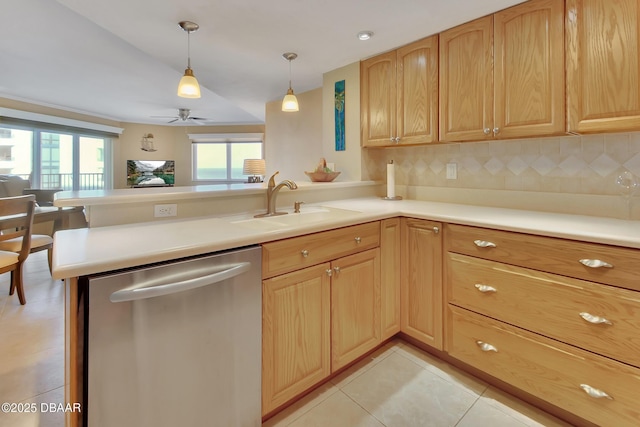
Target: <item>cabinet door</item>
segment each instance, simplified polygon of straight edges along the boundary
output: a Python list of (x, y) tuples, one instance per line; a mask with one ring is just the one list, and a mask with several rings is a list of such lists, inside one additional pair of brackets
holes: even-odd
[(392, 51), (361, 62), (361, 130), (362, 146), (382, 146), (391, 144), (390, 139), (396, 136), (396, 101), (397, 97), (396, 84), (396, 52)]
[(380, 331), (380, 250), (378, 248), (335, 260), (331, 264), (333, 272), (331, 284), (331, 336), (332, 372), (336, 371), (372, 349), (381, 342)]
[(267, 414), (328, 376), (330, 371), (330, 278), (326, 271), (330, 268), (330, 263), (325, 263), (263, 281), (263, 340), (262, 409), (263, 415)]
[(392, 218), (381, 221), (381, 238), (380, 242), (381, 262), (381, 340), (386, 340), (400, 331), (400, 269), (401, 235), (400, 218)]
[(399, 144), (418, 144), (434, 142), (438, 141), (437, 123), (438, 107), (438, 36), (434, 35), (397, 49), (397, 89), (398, 93), (397, 110), (396, 135), (399, 139)]
[(568, 130), (575, 132), (604, 132), (637, 130), (640, 126), (640, 2), (633, 0), (604, 1), (600, 0), (567, 0), (567, 80), (568, 102)]
[(442, 281), (442, 240), (440, 231), (443, 227), (440, 223), (429, 221), (403, 218), (402, 231), (403, 235), (401, 285), (401, 331), (410, 336), (424, 343), (441, 350), (443, 342), (443, 304)]
[(494, 90), (495, 98), (493, 135), (498, 138), (511, 138), (565, 133), (564, 54), (564, 0), (532, 0), (494, 14)]
[(480, 140), (493, 137), (492, 130), (494, 120), (493, 113), (493, 78), (492, 67), (493, 19), (491, 15), (443, 32), (439, 35), (440, 43), (440, 78), (439, 95), (440, 99), (439, 130), (441, 141), (457, 141)]

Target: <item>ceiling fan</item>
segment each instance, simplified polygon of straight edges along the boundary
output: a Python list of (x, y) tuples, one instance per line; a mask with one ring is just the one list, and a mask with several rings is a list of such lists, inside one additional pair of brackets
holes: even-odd
[(166, 123), (173, 123), (177, 121), (188, 122), (192, 122), (198, 124), (203, 124), (209, 120), (209, 119), (198, 117), (191, 116), (191, 110), (187, 108), (179, 108), (177, 116), (151, 116), (157, 118), (171, 118), (171, 120)]

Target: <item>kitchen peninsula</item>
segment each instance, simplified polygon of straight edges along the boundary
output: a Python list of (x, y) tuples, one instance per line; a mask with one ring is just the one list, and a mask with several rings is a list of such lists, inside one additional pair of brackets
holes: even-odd
[[(398, 333), (444, 358), (456, 360), (476, 374), (485, 373), (509, 385), (523, 397), (577, 424), (583, 419), (600, 424), (602, 417), (619, 420), (618, 425), (630, 425), (640, 414), (628, 396), (640, 394), (640, 362), (632, 356), (640, 351), (636, 339), (628, 335), (624, 325), (640, 325), (634, 308), (614, 308), (619, 304), (640, 305), (637, 261), (640, 256), (640, 229), (636, 221), (414, 200), (386, 201), (374, 196), (331, 199), (326, 197), (302, 206), (301, 213), (263, 219), (252, 218), (255, 210), (264, 209), (263, 189), (255, 189), (256, 208), (221, 214), (64, 231), (55, 235), (53, 277), (67, 280), (67, 400), (74, 403), (82, 399), (81, 386), (84, 373), (76, 352), (82, 340), (77, 328), (83, 313), (75, 311), (80, 296), (75, 292), (79, 277), (164, 262), (251, 245), (264, 245), (307, 238), (318, 239), (333, 231), (347, 235), (355, 227), (370, 224), (380, 228), (380, 270), (401, 272), (401, 283), (381, 283), (381, 287), (397, 286), (415, 308), (429, 313), (435, 320), (428, 333), (439, 338), (429, 344), (411, 331), (426, 329), (410, 316), (385, 335)], [(423, 267), (402, 268), (389, 259), (383, 229), (389, 224), (401, 224), (397, 239), (403, 264), (408, 259), (442, 272), (442, 276), (427, 283), (433, 294), (425, 295), (411, 285), (425, 280), (405, 274), (409, 271), (424, 271)], [(550, 315), (558, 317), (551, 323), (565, 325), (567, 330), (548, 330), (530, 326), (547, 323), (535, 319), (546, 311), (525, 311), (526, 319), (513, 321), (508, 315), (512, 303), (521, 311), (531, 300), (548, 307)], [(526, 291), (540, 287), (543, 296), (518, 302), (507, 287), (511, 277), (529, 277), (530, 285)], [(468, 285), (484, 298), (493, 294), (503, 308), (489, 314), (457, 288)], [(531, 389), (532, 372), (525, 369), (505, 369), (515, 360), (549, 373), (549, 378), (538, 375), (540, 383)], [(583, 328), (597, 329), (606, 341), (625, 343), (626, 348), (592, 343), (594, 333)], [(487, 351), (475, 341), (487, 343), (476, 336), (485, 330), (500, 352)], [(516, 340), (538, 345), (530, 350), (540, 360), (531, 360), (516, 351), (523, 345)], [(584, 312), (571, 315), (563, 312), (572, 298), (585, 305)], [(576, 373), (565, 368), (567, 353), (587, 369)], [(425, 247), (420, 241), (432, 239), (430, 256), (412, 253), (412, 249)], [(283, 191), (282, 205), (290, 206), (284, 195), (306, 201), (310, 194)], [(268, 416), (282, 406), (265, 406), (263, 385), (263, 415)], [(398, 296), (393, 291), (383, 294), (381, 304), (385, 307), (394, 306), (384, 299)], [(468, 269), (468, 279), (460, 279), (453, 273)], [(596, 397), (602, 392), (614, 397), (614, 401)], [(371, 192), (378, 190), (374, 184), (363, 184)], [(498, 284), (499, 293), (484, 291)], [(387, 339), (379, 334), (375, 335), (379, 345)], [(295, 394), (273, 402), (289, 402)], [(154, 242), (142, 247), (130, 242)], [(409, 310), (403, 298), (400, 312)], [(596, 303), (606, 299), (609, 309)], [(615, 326), (598, 324), (603, 318)], [(498, 357), (475, 362), (476, 357)], [(590, 378), (567, 378), (575, 374)], [(310, 262), (325, 263), (325, 258)], [(562, 259), (566, 253), (573, 261)], [(518, 248), (518, 241), (528, 242)]]

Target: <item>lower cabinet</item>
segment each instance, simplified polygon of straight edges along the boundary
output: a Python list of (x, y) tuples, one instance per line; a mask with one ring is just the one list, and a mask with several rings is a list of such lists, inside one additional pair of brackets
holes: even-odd
[(442, 281), (442, 224), (438, 222), (407, 218), (402, 218), (401, 279), (401, 331), (407, 335), (423, 343), (440, 350), (443, 348), (443, 304)]
[(380, 250), (378, 248), (342, 258), (331, 263), (332, 270), (331, 285), (331, 336), (332, 372), (335, 372), (375, 347), (381, 342), (380, 335)]
[[(325, 262), (263, 279), (262, 288), (263, 293), (262, 400), (262, 416), (267, 415), (375, 347), (381, 342), (380, 249), (378, 243), (380, 226), (378, 222), (265, 244), (262, 249), (271, 255), (263, 266), (263, 272), (275, 271), (288, 260), (283, 259), (283, 247), (302, 258), (301, 264), (312, 262), (314, 255)], [(331, 253), (330, 238), (335, 236), (342, 239), (342, 253), (353, 253), (328, 261), (326, 254)]]
[(331, 371), (330, 354), (330, 276), (326, 273), (330, 268), (329, 262), (272, 278), (263, 281), (263, 292), (262, 407), (263, 415), (270, 412), (328, 376)]
[(640, 419), (640, 408), (637, 403), (640, 392), (640, 369), (580, 349), (449, 304), (449, 354), (454, 357), (489, 374), (591, 422), (603, 426), (637, 426)]
[(380, 268), (381, 286), (381, 340), (386, 340), (400, 332), (400, 303), (401, 295), (400, 291), (401, 273), (401, 219), (398, 217), (381, 220), (380, 240), (381, 264)]

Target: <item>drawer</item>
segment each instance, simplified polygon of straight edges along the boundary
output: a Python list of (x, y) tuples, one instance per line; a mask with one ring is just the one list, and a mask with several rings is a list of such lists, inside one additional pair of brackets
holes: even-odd
[[(637, 399), (640, 394), (640, 370), (629, 366), (534, 334), (450, 305), (448, 341), (451, 356), (593, 423), (604, 426), (637, 426), (640, 419), (640, 406)], [(597, 397), (602, 391), (608, 395)]]
[(380, 234), (380, 223), (377, 221), (369, 223), (332, 230), (263, 244), (263, 279), (317, 264), (379, 246)]
[[(447, 225), (445, 235), (446, 247), (448, 251), (464, 254), (539, 270), (640, 291), (640, 250), (541, 236), (456, 225)], [(606, 263), (610, 266), (603, 266), (601, 262)]]
[(504, 264), (453, 253), (447, 253), (446, 264), (448, 283), (448, 302), (503, 321), (583, 348), (640, 367), (640, 292), (627, 290)]

